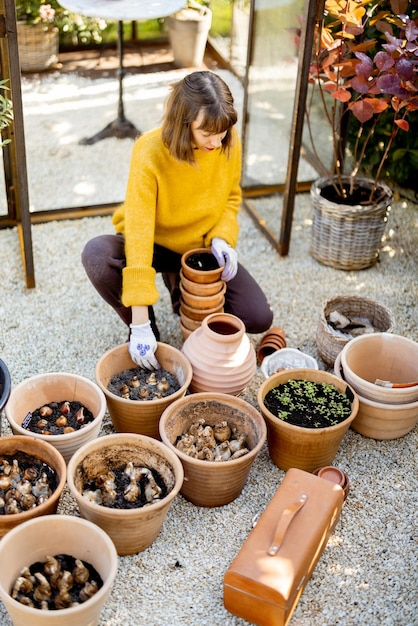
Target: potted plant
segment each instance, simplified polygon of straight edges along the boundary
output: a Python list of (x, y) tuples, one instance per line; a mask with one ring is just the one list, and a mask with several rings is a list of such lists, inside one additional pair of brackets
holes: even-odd
[[(0, 132), (4, 129), (8, 127), (13, 120), (13, 105), (12, 101), (7, 96), (7, 94), (0, 93)], [(0, 80), (0, 90), (8, 91), (9, 89), (8, 84), (7, 86), (8, 80)], [(11, 139), (0, 140), (0, 147), (10, 143)]]
[(173, 51), (174, 59), (174, 63), (180, 67), (198, 67), (202, 66), (207, 40), (212, 21), (212, 14), (207, 1), (198, 2), (195, 0), (187, 0), (185, 6), (178, 12), (166, 18), (166, 22), (168, 29), (169, 40)]
[[(311, 472), (320, 467), (331, 465), (343, 438), (359, 409), (359, 400), (350, 386), (333, 374), (321, 370), (302, 368), (277, 372), (265, 380), (259, 388), (257, 397), (260, 408), (267, 423), (267, 438), (269, 453), (274, 463), (285, 471), (292, 467)], [(275, 396), (275, 402), (271, 402), (271, 395)], [(293, 417), (294, 413), (298, 414), (296, 421)]]
[[(408, 118), (418, 109), (418, 76), (416, 62), (418, 39), (418, 28), (414, 17), (416, 9), (406, 0), (357, 0), (326, 0), (323, 20), (317, 27), (310, 73), (311, 93), (306, 112), (308, 135), (321, 178), (312, 185), (311, 191), (314, 206), (312, 256), (323, 263), (342, 269), (358, 269), (368, 267), (376, 261), (393, 193), (381, 180), (383, 167), (398, 133), (409, 132)], [(390, 130), (379, 148), (378, 162), (373, 177), (366, 177), (361, 168), (365, 154), (373, 147), (373, 134), (384, 113), (386, 125), (390, 120)], [(331, 168), (324, 165), (316, 140), (323, 137), (323, 133), (314, 133), (311, 124), (315, 110), (329, 124), (332, 144)], [(357, 126), (357, 134), (350, 151), (346, 150), (345, 134), (348, 124)]]

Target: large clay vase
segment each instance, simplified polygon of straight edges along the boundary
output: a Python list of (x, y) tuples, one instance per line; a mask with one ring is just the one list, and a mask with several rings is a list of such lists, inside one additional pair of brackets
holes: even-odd
[(13, 456), (17, 454), (23, 453), (38, 460), (47, 465), (54, 471), (57, 479), (57, 486), (48, 499), (35, 507), (19, 513), (7, 514), (0, 514), (0, 538), (18, 525), (38, 516), (55, 514), (57, 510), (60, 497), (66, 484), (66, 465), (62, 456), (53, 446), (46, 442), (32, 437), (15, 435), (17, 436), (8, 436), (0, 438), (0, 459), (4, 456)]
[(215, 313), (207, 317), (202, 321), (202, 325), (189, 336), (183, 344), (182, 351), (191, 363), (193, 372), (190, 388), (191, 392), (202, 392), (213, 391), (235, 395), (239, 395), (244, 390), (255, 374), (256, 368), (256, 355), (255, 350), (246, 333), (244, 324), (238, 317), (225, 313)]
[[(106, 398), (95, 382), (76, 374), (61, 372), (39, 374), (28, 378), (13, 387), (5, 410), (6, 416), (14, 434), (31, 436), (48, 442), (56, 448), (68, 462), (75, 450), (86, 442), (99, 436), (106, 408)], [(64, 400), (81, 402), (93, 415), (95, 419), (83, 427), (67, 434), (47, 435), (36, 433), (26, 429), (23, 425), (26, 416), (33, 411), (45, 404)]]
[[(159, 533), (168, 511), (183, 483), (184, 473), (181, 463), (176, 455), (163, 443), (152, 438), (141, 435), (120, 433), (105, 436), (83, 446), (72, 458), (68, 467), (68, 486), (79, 507), (81, 516), (95, 523), (110, 535), (119, 555), (133, 554), (144, 550), (151, 545)], [(162, 478), (167, 489), (166, 496), (147, 506), (127, 509), (107, 507), (90, 500), (83, 496), (83, 485), (87, 482), (94, 480), (101, 474), (125, 465), (130, 460), (136, 467), (145, 467), (156, 470)]]
[[(11, 531), (0, 541), (0, 596), (15, 626), (95, 626), (99, 624), (101, 611), (109, 596), (117, 573), (118, 559), (114, 544), (104, 531), (94, 524), (74, 516), (60, 515), (53, 515), (27, 521)], [(103, 581), (103, 585), (91, 598), (75, 606), (64, 609), (51, 610), (28, 607), (11, 597), (10, 591), (23, 566), (28, 567), (39, 561), (44, 562), (47, 556), (54, 556), (61, 554), (67, 554), (92, 565)]]
[[(359, 400), (354, 391), (343, 381), (332, 374), (324, 371), (307, 368), (303, 369), (283, 370), (272, 375), (262, 383), (258, 391), (258, 404), (267, 423), (267, 438), (269, 453), (274, 463), (280, 468), (286, 471), (290, 468), (296, 468), (310, 472), (314, 472), (317, 468), (331, 465), (333, 460), (348, 429), (357, 415), (359, 407)], [(322, 428), (305, 428), (288, 423), (280, 419), (268, 410), (264, 402), (264, 398), (270, 390), (291, 379), (330, 383), (339, 391), (344, 394), (349, 390), (348, 397), (352, 398), (351, 403), (352, 412), (345, 420), (336, 425)]]
[(172, 394), (158, 399), (139, 401), (124, 398), (111, 392), (107, 387), (113, 376), (125, 370), (138, 367), (135, 362), (131, 359), (128, 348), (128, 344), (122, 344), (107, 351), (98, 361), (95, 370), (95, 376), (98, 384), (106, 396), (108, 410), (114, 427), (117, 432), (128, 432), (146, 435), (158, 439), (160, 438), (158, 424), (161, 414), (167, 406), (186, 393), (192, 378), (192, 368), (186, 356), (179, 350), (167, 344), (158, 343), (156, 357), (161, 367), (175, 376), (179, 382), (180, 388)]
[[(261, 449), (266, 438), (266, 427), (264, 419), (254, 407), (242, 399), (227, 394), (206, 392), (186, 396), (178, 400), (166, 409), (160, 419), (160, 430), (162, 441), (179, 457), (184, 469), (184, 481), (180, 492), (186, 499), (199, 506), (209, 507), (220, 506), (230, 503), (239, 496), (245, 484), (254, 460)], [(222, 461), (210, 461), (193, 458), (176, 447), (176, 441), (190, 426), (200, 418), (204, 419), (206, 424), (212, 426), (225, 420), (230, 427), (246, 437), (246, 442), (249, 452), (237, 459)]]

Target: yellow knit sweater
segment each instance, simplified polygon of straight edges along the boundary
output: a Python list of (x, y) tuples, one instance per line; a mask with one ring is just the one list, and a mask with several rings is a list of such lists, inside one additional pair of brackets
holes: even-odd
[(126, 266), (123, 271), (122, 302), (125, 306), (153, 305), (158, 299), (159, 294), (155, 284), (155, 271), (152, 267), (153, 249), (154, 242), (180, 254), (194, 248), (210, 246), (213, 237), (220, 237), (234, 247), (237, 241), (238, 231), (237, 215), (241, 205), (241, 145), (235, 128), (232, 129), (233, 139), (229, 156), (217, 149), (212, 152), (195, 151), (196, 164), (192, 165), (174, 159), (162, 142), (160, 127), (139, 137), (134, 144), (125, 200), (124, 204), (116, 210), (112, 220), (116, 231), (125, 235)]

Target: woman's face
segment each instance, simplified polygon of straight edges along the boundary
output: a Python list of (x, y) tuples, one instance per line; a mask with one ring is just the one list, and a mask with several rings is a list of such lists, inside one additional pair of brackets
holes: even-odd
[(203, 119), (203, 112), (200, 112), (197, 118), (191, 123), (192, 141), (194, 147), (205, 152), (210, 152), (220, 147), (224, 138), (227, 134), (227, 130), (219, 134), (213, 134), (199, 128)]

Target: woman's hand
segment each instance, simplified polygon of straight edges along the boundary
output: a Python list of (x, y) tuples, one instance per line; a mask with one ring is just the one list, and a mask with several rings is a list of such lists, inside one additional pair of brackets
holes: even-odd
[(151, 327), (150, 320), (145, 323), (138, 325), (130, 324), (131, 332), (129, 346), (129, 353), (134, 362), (142, 368), (152, 370), (161, 368), (155, 356), (155, 352), (157, 348), (157, 342)]
[(217, 261), (220, 267), (226, 265), (222, 273), (221, 278), (226, 282), (234, 278), (237, 272), (238, 266), (237, 252), (223, 239), (215, 237), (211, 242), (211, 250)]

